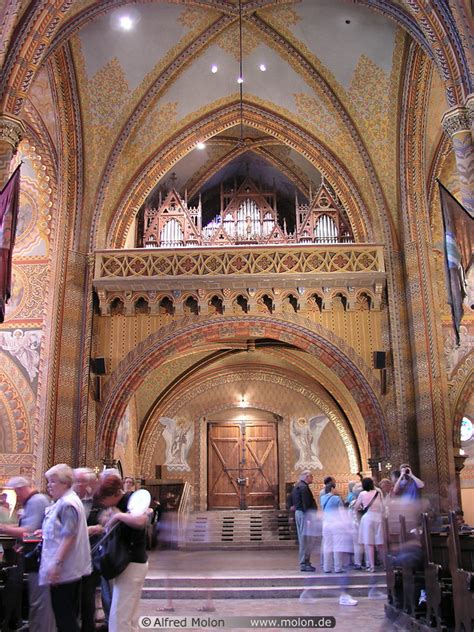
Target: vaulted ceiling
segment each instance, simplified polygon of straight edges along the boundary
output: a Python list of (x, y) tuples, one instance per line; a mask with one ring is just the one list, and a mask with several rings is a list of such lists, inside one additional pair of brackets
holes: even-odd
[[(436, 62), (428, 37), (429, 23), (423, 20), (417, 2), (374, 0), (242, 0), (242, 38), (240, 47), (239, 0), (149, 0), (131, 3), (118, 0), (76, 0), (63, 11), (64, 17), (45, 53), (47, 61), (62, 53), (67, 62), (59, 71), (71, 89), (70, 98), (79, 128), (83, 172), (79, 178), (84, 210), (77, 226), (84, 248), (125, 246), (137, 212), (155, 188), (167, 183), (174, 172), (178, 189), (187, 189), (191, 200), (202, 191), (205, 210), (211, 215), (216, 205), (219, 181), (249, 174), (266, 187), (276, 187), (282, 209), (291, 208), (295, 192), (303, 199), (318, 187), (323, 177), (334, 189), (350, 218), (357, 214), (367, 241), (392, 239), (381, 226), (398, 226), (399, 96), (404, 86), (406, 48), (414, 41)], [(47, 65), (36, 76), (26, 101), (39, 115), (59, 151), (55, 98)], [(436, 122), (449, 105), (444, 94), (449, 94), (433, 72), (434, 98), (428, 101)], [(442, 134), (438, 123), (429, 139), (428, 153), (433, 154)], [(18, 3), (18, 17), (31, 14), (31, 2)], [(242, 101), (238, 82), (241, 46), (243, 68)]]

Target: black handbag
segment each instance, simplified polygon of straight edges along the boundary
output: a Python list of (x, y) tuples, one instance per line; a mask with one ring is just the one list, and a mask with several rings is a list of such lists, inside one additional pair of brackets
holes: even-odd
[(126, 568), (130, 562), (130, 552), (129, 548), (124, 542), (121, 536), (121, 525), (117, 525), (98, 542), (92, 550), (92, 560), (94, 569), (98, 572), (106, 579), (110, 580), (120, 575)]
[(25, 573), (38, 572), (40, 567), (42, 546), (42, 542), (38, 542), (33, 544), (34, 543), (23, 544), (22, 552), (23, 564), (23, 570)]
[(360, 507), (357, 512), (360, 517), (361, 517), (366, 514), (369, 509), (377, 497), (379, 493), (378, 490), (376, 493), (369, 503), (366, 507)]

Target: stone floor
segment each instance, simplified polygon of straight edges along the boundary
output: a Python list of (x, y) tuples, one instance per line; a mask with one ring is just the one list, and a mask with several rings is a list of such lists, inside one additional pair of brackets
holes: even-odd
[[(234, 616), (247, 615), (271, 617), (280, 615), (285, 616), (333, 616), (336, 620), (336, 632), (400, 632), (404, 628), (395, 626), (384, 617), (384, 601), (365, 598), (358, 598), (358, 605), (353, 607), (339, 606), (337, 598), (322, 598), (315, 604), (303, 604), (295, 599), (237, 600), (232, 599), (220, 601), (214, 601), (215, 612), (209, 615), (218, 620), (219, 616)], [(172, 616), (204, 616), (198, 609), (203, 605), (196, 600), (174, 601), (175, 612), (171, 613), (165, 613), (158, 610), (166, 604), (162, 601), (142, 600), (140, 606), (140, 616), (159, 617), (168, 614)], [(279, 630), (271, 628), (251, 628), (251, 630)], [(225, 630), (246, 630), (250, 628), (230, 628), (226, 627)], [(296, 631), (309, 628), (291, 628)]]
[[(201, 577), (215, 578), (220, 576), (233, 577), (248, 576), (250, 572), (255, 578), (266, 576), (270, 573), (301, 576), (296, 563), (295, 551), (257, 551), (249, 550), (227, 551), (155, 551), (150, 554), (148, 577), (169, 577), (171, 581), (173, 577)], [(212, 604), (215, 609), (210, 618), (238, 616), (334, 616), (336, 620), (336, 632), (399, 632), (404, 628), (395, 626), (386, 619), (384, 613), (385, 599), (371, 599), (367, 597), (358, 597), (358, 605), (353, 607), (339, 605), (337, 594), (332, 598), (322, 597), (315, 600), (315, 603), (303, 603), (296, 599), (237, 599), (213, 600)], [(173, 617), (204, 616), (199, 610), (205, 603), (197, 599), (173, 600), (174, 612), (164, 612), (160, 609), (170, 605), (164, 600), (142, 599), (140, 605), (140, 616), (161, 617), (168, 614)], [(226, 626), (224, 630), (259, 629), (273, 630), (282, 629), (269, 627), (261, 628), (231, 628)]]

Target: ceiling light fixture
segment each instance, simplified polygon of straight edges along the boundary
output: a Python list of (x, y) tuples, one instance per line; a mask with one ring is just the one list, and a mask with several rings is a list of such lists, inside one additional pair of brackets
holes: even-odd
[(211, 66), (211, 71), (213, 74), (217, 73), (218, 69), (218, 66), (214, 64), (214, 65)]
[(197, 146), (196, 144), (197, 149), (201, 150), (205, 149), (206, 146), (204, 142), (201, 141), (197, 143)]
[(122, 29), (127, 31), (132, 29), (133, 25), (133, 20), (127, 15), (123, 16), (121, 16), (119, 20), (119, 24)]
[(267, 70), (266, 65), (262, 63), (262, 64), (259, 65), (259, 67), (260, 71), (265, 72)]

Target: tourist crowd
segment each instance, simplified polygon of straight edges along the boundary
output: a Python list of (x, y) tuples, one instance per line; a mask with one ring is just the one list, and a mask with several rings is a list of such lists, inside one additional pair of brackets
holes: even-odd
[(135, 482), (130, 476), (122, 480), (118, 470), (106, 469), (98, 476), (93, 470), (86, 468), (71, 469), (67, 464), (57, 464), (46, 472), (47, 495), (39, 492), (28, 479), (18, 476), (9, 480), (5, 489), (14, 490), (18, 507), (17, 516), (13, 515), (6, 492), (0, 499), (0, 535), (16, 538), (16, 545), (4, 551), (2, 565), (11, 572), (4, 585), (11, 591), (11, 599), (6, 600), (4, 595), (3, 613), (5, 629), (16, 629), (21, 623), (21, 600), (23, 576), (27, 572), (28, 582), (29, 632), (94, 632), (98, 629), (96, 625), (96, 592), (100, 584), (104, 619), (103, 628), (113, 632), (128, 632), (137, 629), (139, 601), (148, 566), (146, 548), (147, 526), (153, 513), (148, 504), (137, 511), (130, 510)]

